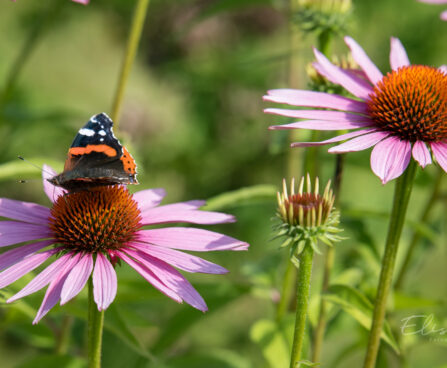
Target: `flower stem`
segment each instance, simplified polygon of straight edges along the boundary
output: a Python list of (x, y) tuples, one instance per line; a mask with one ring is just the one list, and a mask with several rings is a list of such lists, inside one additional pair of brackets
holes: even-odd
[[(407, 251), (406, 255), (395, 283), (395, 290), (401, 290), (410, 265), (416, 248), (421, 238), (420, 232), (415, 232), (414, 230), (410, 244)], [(445, 172), (440, 168), (438, 168), (438, 173), (433, 186), (432, 193), (429, 199), (426, 204), (424, 209), (418, 222), (422, 224), (426, 223), (433, 208), (438, 199), (441, 186), (442, 178)]]
[(88, 283), (88, 292), (89, 290), (88, 299), (88, 368), (101, 368), (101, 358), (102, 336), (104, 320), (104, 311), (98, 311), (97, 305), (94, 301), (93, 292), (93, 282), (91, 277)]
[(118, 84), (113, 101), (111, 117), (115, 124), (116, 129), (118, 126), (118, 120), (122, 105), (126, 85), (136, 54), (144, 24), (146, 18), (149, 0), (138, 0), (132, 19), (130, 33), (128, 38), (124, 57), (122, 62)]
[(380, 344), (380, 340), (383, 324), (385, 317), (387, 297), (391, 288), (393, 272), (400, 238), (411, 193), (417, 165), (413, 158), (402, 176), (397, 179), (395, 186), (394, 200), (389, 225), (387, 238), (383, 257), (381, 270), (375, 303), (372, 324), (370, 332), (368, 346), (364, 364), (364, 368), (374, 368)]
[(310, 243), (307, 242), (300, 256), (299, 268), (298, 269), (297, 292), (296, 315), (293, 344), (290, 364), (290, 368), (299, 368), (301, 359), (301, 355), (304, 339), (304, 334), (308, 307), (310, 296), (310, 284), (312, 271), (313, 255), (313, 249)]
[[(325, 299), (321, 297), (321, 295), (328, 290), (330, 282), (330, 278), (335, 256), (335, 247), (327, 247), (324, 263), (323, 277), (320, 299), (320, 304), (317, 325), (314, 333), (314, 337), (312, 347), (312, 361), (317, 362), (319, 361), (323, 343), (327, 320), (326, 321), (327, 304)], [(334, 192), (335, 200), (334, 204), (336, 208), (339, 206), (340, 200), (340, 192), (343, 170), (345, 155), (343, 154), (336, 155), (336, 165), (334, 175)]]

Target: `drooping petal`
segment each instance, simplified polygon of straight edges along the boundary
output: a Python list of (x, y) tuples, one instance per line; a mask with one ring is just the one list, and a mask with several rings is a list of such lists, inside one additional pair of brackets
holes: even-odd
[(27, 257), (22, 261), (13, 265), (0, 273), (0, 289), (12, 283), (39, 266), (54, 254), (58, 252), (61, 248), (57, 248), (31, 255)]
[(419, 163), (422, 168), (425, 168), (425, 166), (432, 163), (431, 155), (425, 143), (421, 141), (416, 141), (413, 146), (412, 153), (413, 156), (415, 160)]
[(108, 259), (102, 253), (98, 253), (96, 259), (95, 266), (93, 274), (93, 289), (94, 299), (98, 307), (99, 311), (105, 310), (112, 303), (116, 296), (117, 290), (117, 278), (116, 273), (112, 265)]
[(177, 227), (170, 228), (165, 228), (145, 230), (140, 230), (138, 233), (138, 240), (165, 247), (183, 250), (200, 251), (210, 251), (233, 250), (237, 251), (242, 250), (247, 250), (249, 245), (246, 243), (228, 236), (207, 230), (191, 228)]
[(387, 132), (381, 131), (376, 131), (369, 134), (363, 135), (359, 137), (354, 138), (346, 142), (339, 145), (333, 147), (328, 150), (328, 152), (333, 153), (340, 153), (353, 152), (363, 150), (368, 148), (376, 144), (385, 138), (391, 133)]
[(23, 297), (33, 293), (41, 289), (50, 283), (61, 270), (64, 269), (66, 264), (72, 259), (72, 253), (67, 253), (55, 261), (47, 267), (30, 281), (23, 289), (7, 300), (7, 303), (10, 303)]
[(84, 5), (88, 5), (90, 0), (71, 0), (74, 2), (79, 3)]
[(349, 111), (363, 114), (367, 114), (367, 106), (364, 102), (337, 95), (327, 93), (302, 90), (288, 89), (278, 89), (274, 90), (269, 90), (268, 95), (263, 97), (264, 100), (274, 102), (287, 104), (297, 106), (309, 107), (326, 108), (344, 111)]
[(46, 207), (33, 203), (29, 202), (25, 202), (9, 199), (4, 198), (0, 198), (0, 216), (12, 219), (36, 224), (40, 224), (48, 222), (48, 218), (50, 215), (50, 210)]
[(391, 136), (377, 144), (374, 148), (371, 154), (371, 167), (374, 173), (381, 179), (383, 184), (385, 184), (389, 181), (400, 176), (406, 169), (411, 159), (411, 143), (408, 141), (402, 141), (397, 137)]
[(8, 251), (1, 254), (0, 257), (0, 271), (1, 271), (17, 263), (25, 258), (30, 255), (48, 246), (53, 244), (54, 242), (50, 240), (45, 240), (47, 241), (43, 241), (31, 244), (24, 245)]
[(160, 203), (166, 194), (165, 190), (161, 188), (157, 188), (155, 189), (148, 189), (139, 191), (133, 194), (133, 198), (138, 204), (140, 211), (144, 211), (147, 209), (155, 207), (160, 204)]
[(355, 114), (347, 112), (342, 111), (320, 110), (299, 110), (272, 108), (268, 108), (264, 110), (264, 113), (274, 114), (284, 116), (296, 118), (311, 119), (321, 120), (336, 121), (345, 122), (347, 121), (352, 122), (356, 122), (360, 121), (363, 122), (372, 121), (368, 116), (364, 115)]
[(431, 143), (430, 145), (435, 158), (437, 162), (446, 173), (447, 171), (447, 143), (439, 142), (437, 143)]
[(350, 37), (346, 36), (344, 39), (351, 51), (352, 56), (356, 62), (362, 69), (364, 71), (368, 78), (374, 85), (382, 79), (383, 75), (373, 62), (372, 62), (363, 49), (355, 40)]
[(341, 141), (368, 134), (369, 133), (378, 131), (375, 129), (363, 129), (361, 130), (344, 134), (323, 141), (317, 142), (296, 142), (291, 144), (291, 147), (308, 147), (315, 146), (324, 145)]
[(407, 54), (403, 45), (402, 44), (399, 39), (392, 37), (391, 40), (390, 61), (390, 65), (392, 70), (396, 70), (400, 67), (405, 66), (409, 66), (410, 64)]
[(52, 235), (50, 229), (45, 225), (40, 225), (34, 224), (24, 223), (13, 221), (0, 221), (0, 247), (2, 247), (27, 241), (42, 239), (51, 237)]
[(447, 11), (443, 11), (440, 15), (440, 19), (444, 21), (447, 21)]
[(89, 278), (93, 268), (93, 259), (91, 254), (85, 254), (74, 266), (69, 273), (64, 283), (61, 293), (61, 305), (66, 303), (77, 295), (84, 287)]
[(138, 251), (126, 250), (127, 253), (144, 264), (146, 268), (152, 270), (163, 283), (181, 297), (181, 299), (195, 308), (204, 312), (208, 310), (205, 302), (201, 296), (189, 282), (176, 270), (164, 262), (160, 260)]
[(78, 255), (74, 255), (65, 265), (54, 277), (48, 287), (42, 303), (36, 316), (34, 320), (33, 319), (33, 324), (37, 324), (56, 304), (60, 298), (62, 289), (65, 283), (71, 268), (79, 259)]
[(347, 73), (342, 69), (338, 67), (333, 64), (320, 52), (314, 48), (314, 53), (320, 67), (316, 70), (330, 81), (336, 84), (343, 86), (344, 88), (355, 96), (364, 100), (369, 99), (369, 96), (373, 91), (372, 87), (364, 80), (355, 76), (351, 73)]
[(55, 186), (49, 182), (48, 181), (47, 179), (51, 179), (58, 174), (49, 166), (45, 164), (44, 163), (42, 173), (44, 190), (50, 201), (54, 203), (59, 196), (63, 195), (67, 192), (66, 191), (60, 187)]
[(153, 271), (140, 263), (129, 257), (123, 252), (116, 252), (116, 255), (120, 258), (139, 273), (143, 278), (151, 284), (157, 289), (172, 299), (181, 304), (182, 299), (179, 295), (166, 285), (156, 276)]
[(438, 69), (444, 73), (447, 74), (447, 65), (441, 65)]
[(177, 268), (188, 272), (195, 273), (220, 274), (228, 273), (228, 270), (218, 265), (195, 256), (169, 248), (158, 247), (153, 245), (145, 244), (132, 243), (132, 247), (137, 249), (142, 252), (165, 262)]
[(148, 214), (150, 215), (155, 213), (156, 214), (161, 215), (165, 213), (171, 213), (177, 211), (187, 211), (196, 210), (206, 204), (206, 201), (202, 200), (192, 200), (190, 201), (182, 202), (178, 203), (170, 204), (157, 207), (147, 207), (143, 210), (141, 210), (141, 216), (144, 217)]
[(371, 122), (357, 122), (343, 121), (345, 122), (337, 121), (315, 120), (303, 120), (305, 121), (296, 122), (288, 124), (273, 126), (268, 127), (271, 130), (297, 129), (327, 130), (336, 130), (351, 129), (362, 128), (373, 125), (375, 123)]

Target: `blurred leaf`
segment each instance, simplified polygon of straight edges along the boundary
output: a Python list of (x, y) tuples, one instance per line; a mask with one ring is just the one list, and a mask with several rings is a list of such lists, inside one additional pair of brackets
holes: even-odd
[(82, 368), (87, 367), (86, 361), (81, 358), (61, 355), (42, 355), (32, 358), (21, 364), (15, 367), (18, 368), (38, 368), (42, 367), (49, 368)]
[(214, 350), (201, 354), (196, 354), (170, 360), (163, 366), (167, 368), (186, 368), (188, 367), (195, 368), (250, 368), (251, 366), (247, 358), (243, 357), (234, 351), (228, 350), (222, 350)]
[(272, 185), (262, 184), (244, 188), (233, 191), (220, 194), (207, 200), (207, 204), (202, 208), (205, 210), (212, 211), (242, 205), (252, 204), (253, 202), (266, 201), (274, 201), (278, 190), (277, 186)]
[(0, 181), (11, 180), (22, 180), (32, 178), (40, 178), (42, 174), (41, 168), (43, 164), (49, 165), (58, 171), (62, 169), (62, 164), (63, 163), (46, 158), (34, 157), (26, 158), (26, 162), (19, 159), (11, 161), (6, 163), (0, 164)]
[(437, 306), (441, 306), (446, 304), (446, 301), (426, 298), (417, 296), (408, 295), (404, 293), (399, 292), (395, 292), (393, 296), (394, 305), (394, 309), (398, 310), (407, 309), (418, 309)]
[(363, 341), (357, 341), (347, 346), (340, 351), (338, 353), (334, 359), (331, 364), (331, 367), (334, 368), (338, 367), (347, 357), (359, 350), (360, 350), (364, 349), (364, 345), (365, 346)]
[(363, 275), (362, 271), (356, 268), (348, 268), (332, 278), (331, 283), (336, 284), (346, 284), (352, 286), (356, 285), (361, 279)]
[(268, 362), (270, 368), (283, 368), (289, 366), (290, 358), (290, 351), (294, 322), (294, 316), (288, 315), (281, 324), (280, 326), (274, 321), (267, 319), (258, 320), (252, 327), (250, 333), (251, 339), (259, 345), (262, 351), (264, 357)]
[[(324, 296), (325, 299), (339, 306), (364, 327), (369, 330), (371, 326), (373, 309), (373, 304), (359, 291), (347, 285), (330, 285), (328, 292)], [(391, 329), (387, 321), (385, 321), (382, 332), (381, 337), (387, 343), (394, 349), (396, 353), (400, 353), (397, 343), (391, 331)]]
[(158, 355), (159, 352), (163, 352), (165, 350), (181, 337), (185, 331), (199, 320), (217, 311), (241, 296), (249, 292), (250, 288), (248, 286), (240, 285), (236, 285), (225, 283), (221, 283), (217, 285), (206, 285), (207, 290), (200, 288), (199, 293), (203, 296), (207, 303), (209, 310), (206, 315), (188, 306), (183, 307), (180, 311), (170, 318), (169, 322), (164, 326), (162, 333), (152, 350), (154, 354)]

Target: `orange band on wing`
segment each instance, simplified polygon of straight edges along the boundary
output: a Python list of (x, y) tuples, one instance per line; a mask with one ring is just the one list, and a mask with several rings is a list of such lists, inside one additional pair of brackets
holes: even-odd
[(68, 153), (72, 155), (79, 155), (88, 154), (92, 152), (98, 152), (103, 153), (108, 156), (111, 157), (117, 156), (117, 153), (115, 149), (109, 146), (105, 145), (88, 145), (85, 147), (73, 147), (69, 149)]
[(123, 163), (124, 170), (128, 173), (133, 174), (133, 175), (136, 174), (136, 166), (135, 162), (133, 158), (124, 146), (123, 147), (123, 156), (120, 158)]

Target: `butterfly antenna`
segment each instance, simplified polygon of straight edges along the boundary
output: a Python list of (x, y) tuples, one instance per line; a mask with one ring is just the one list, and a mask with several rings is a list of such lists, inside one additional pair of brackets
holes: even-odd
[[(40, 170), (38, 171), (42, 171), (50, 175), (51, 176), (53, 176), (53, 173), (43, 169), (44, 168), (31, 162), (27, 160), (23, 157), (19, 155), (18, 154), (18, 159), (19, 159), (38, 169)], [(23, 183), (27, 181), (19, 180), (19, 183)]]

